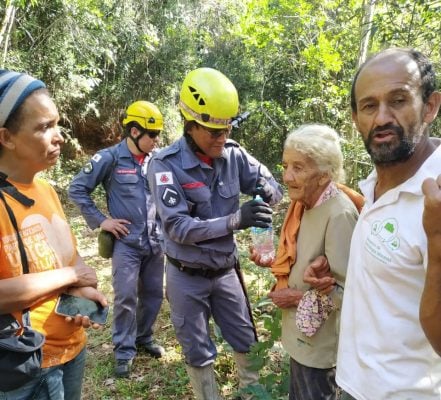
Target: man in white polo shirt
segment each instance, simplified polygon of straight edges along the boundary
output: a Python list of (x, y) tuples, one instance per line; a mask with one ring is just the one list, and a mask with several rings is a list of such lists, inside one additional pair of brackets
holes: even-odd
[(391, 48), (376, 54), (361, 66), (354, 78), (351, 95), (352, 117), (376, 168), (360, 185), (366, 201), (353, 234), (342, 309), (336, 380), (344, 391), (342, 399), (373, 400), (399, 399), (414, 400), (441, 400), (441, 360), (433, 350), (419, 322), (419, 306), (428, 267), (427, 239), (422, 222), (424, 199), (421, 187), (425, 178), (436, 178), (441, 172), (441, 148), (439, 139), (429, 138), (429, 127), (436, 117), (440, 106), (441, 94), (435, 90), (435, 75), (432, 65), (424, 55), (413, 49)]

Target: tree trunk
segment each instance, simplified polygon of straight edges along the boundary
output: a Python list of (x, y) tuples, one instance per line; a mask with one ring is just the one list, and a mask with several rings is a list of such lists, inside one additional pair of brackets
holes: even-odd
[(366, 60), (371, 36), (372, 28), (372, 24), (375, 11), (375, 6), (376, 0), (364, 0), (363, 5), (362, 31), (361, 36), (361, 40), (359, 54), (358, 63), (357, 67), (360, 67), (363, 63)]
[(0, 27), (0, 49), (3, 49), (3, 55), (2, 60), (0, 65), (3, 69), (7, 54), (9, 43), (10, 34), (11, 32), (15, 17), (16, 7), (13, 5), (9, 5), (6, 9), (4, 17), (2, 23)]

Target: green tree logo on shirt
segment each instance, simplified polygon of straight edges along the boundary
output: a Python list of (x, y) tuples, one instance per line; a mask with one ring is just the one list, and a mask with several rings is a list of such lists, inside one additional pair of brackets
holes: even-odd
[(398, 226), (398, 221), (394, 218), (389, 218), (382, 221), (375, 221), (372, 226), (372, 234), (378, 238), (382, 242), (392, 250), (398, 250), (400, 243), (398, 236), (397, 238)]

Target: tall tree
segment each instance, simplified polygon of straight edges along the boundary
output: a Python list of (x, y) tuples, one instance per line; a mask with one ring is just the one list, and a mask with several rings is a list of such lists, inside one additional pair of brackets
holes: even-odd
[(1, 63), (1, 67), (3, 68), (6, 60), (7, 50), (8, 52), (10, 34), (15, 18), (16, 7), (12, 4), (8, 4), (6, 7), (4, 17), (1, 24), (0, 29), (0, 49), (3, 49), (2, 53), (3, 55)]
[(361, 35), (360, 50), (358, 60), (357, 67), (359, 67), (363, 64), (366, 59), (368, 52), (370, 39), (373, 26), (373, 19), (375, 10), (375, 6), (376, 0), (364, 0), (362, 10), (363, 10), (362, 25), (362, 31)]

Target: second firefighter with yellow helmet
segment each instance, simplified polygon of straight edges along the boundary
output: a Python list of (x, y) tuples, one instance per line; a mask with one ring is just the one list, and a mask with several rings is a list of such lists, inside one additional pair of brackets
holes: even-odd
[[(213, 317), (226, 341), (232, 346), (239, 376), (240, 388), (257, 384), (259, 374), (251, 369), (246, 356), (256, 339), (249, 308), (238, 271), (238, 254), (233, 231), (253, 226), (267, 227), (271, 221), (271, 206), (282, 198), (282, 190), (266, 167), (250, 155), (239, 144), (228, 138), (231, 132), (231, 124), (239, 109), (238, 94), (232, 82), (219, 71), (209, 68), (199, 68), (189, 73), (182, 84), (179, 107), (184, 119), (184, 136), (168, 147), (163, 149), (152, 158), (148, 172), (149, 183), (164, 230), (164, 248), (167, 255), (166, 284), (173, 325), (184, 354), (191, 383), (197, 400), (219, 400), (213, 366), (216, 356), (216, 347), (210, 337), (209, 318)], [(252, 195), (258, 185), (265, 203), (251, 200), (239, 206), (240, 193)], [(243, 400), (250, 397), (242, 394)]]
[[(123, 119), (124, 138), (121, 142), (96, 153), (73, 180), (69, 189), (69, 197), (77, 205), (90, 228), (94, 229), (99, 227), (115, 236), (112, 260), (112, 282), (114, 293), (114, 304), (112, 334), (115, 359), (115, 375), (120, 378), (129, 376), (133, 359), (137, 350), (143, 350), (155, 357), (161, 357), (164, 353), (164, 349), (153, 341), (153, 326), (163, 301), (163, 286), (164, 258), (160, 243), (162, 236), (156, 216), (156, 208), (148, 188), (146, 177), (147, 163), (158, 142), (163, 126), (163, 116), (155, 105), (146, 101), (137, 101), (128, 106)], [(107, 203), (107, 210), (100, 210), (92, 198), (92, 193), (98, 185), (102, 185), (106, 193)]]

